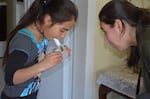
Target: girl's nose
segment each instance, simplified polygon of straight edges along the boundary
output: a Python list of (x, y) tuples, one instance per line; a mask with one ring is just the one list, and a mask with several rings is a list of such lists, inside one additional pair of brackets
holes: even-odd
[(61, 34), (61, 38), (65, 38), (67, 33), (68, 32), (65, 32)]

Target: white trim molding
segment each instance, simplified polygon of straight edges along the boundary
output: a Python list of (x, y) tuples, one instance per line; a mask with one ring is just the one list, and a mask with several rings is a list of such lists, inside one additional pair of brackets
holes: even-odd
[(72, 99), (93, 99), (94, 95), (94, 77), (93, 79), (94, 70), (93, 72), (94, 66), (94, 48), (95, 42), (94, 44), (95, 39), (96, 25), (96, 18), (97, 20), (96, 13), (96, 0), (76, 0), (75, 3), (77, 4), (79, 11), (79, 16), (77, 24), (75, 28), (74, 39), (74, 47), (73, 70), (73, 94)]

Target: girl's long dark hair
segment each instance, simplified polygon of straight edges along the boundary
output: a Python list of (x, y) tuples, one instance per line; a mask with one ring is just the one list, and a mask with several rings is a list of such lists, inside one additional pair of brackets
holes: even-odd
[[(99, 20), (106, 23), (107, 24), (112, 25), (110, 26), (114, 26), (115, 21), (116, 19), (120, 19), (121, 21), (123, 20), (125, 21), (132, 26), (135, 27), (139, 24), (143, 24), (147, 25), (150, 24), (150, 13), (148, 9), (145, 9), (137, 7), (129, 2), (130, 1), (124, 0), (113, 0), (109, 2), (102, 8), (102, 9), (99, 14)], [(140, 56), (139, 58), (138, 48), (136, 46), (132, 46), (131, 49), (131, 51), (129, 56), (127, 60), (128, 67), (129, 66), (137, 66)]]
[(77, 8), (74, 3), (70, 0), (35, 0), (32, 4), (30, 8), (28, 10), (20, 20), (18, 24), (9, 34), (6, 41), (7, 45), (6, 44), (6, 49), (4, 55), (3, 63), (2, 64), (2, 68), (4, 69), (8, 59), (9, 47), (9, 43), (14, 36), (17, 32), (18, 30), (26, 27), (36, 21), (39, 21), (41, 25), (43, 22), (44, 15), (48, 14), (49, 15), (50, 15), (52, 20), (51, 20), (53, 25), (57, 23), (61, 23), (72, 20), (73, 18), (76, 22), (78, 16), (78, 12)]

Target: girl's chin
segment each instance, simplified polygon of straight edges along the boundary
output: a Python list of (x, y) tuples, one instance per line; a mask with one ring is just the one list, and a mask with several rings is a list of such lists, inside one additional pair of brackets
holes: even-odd
[(51, 41), (52, 40), (54, 40), (54, 38), (46, 38)]
[(53, 41), (55, 39), (49, 39), (49, 41)]

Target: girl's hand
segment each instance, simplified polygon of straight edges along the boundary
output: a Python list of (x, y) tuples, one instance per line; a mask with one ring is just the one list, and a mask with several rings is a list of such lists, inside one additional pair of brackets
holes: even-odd
[(64, 45), (64, 48), (68, 58), (69, 55), (70, 57), (71, 51), (71, 50), (68, 46)]
[(63, 61), (63, 57), (61, 53), (62, 52), (57, 51), (55, 52), (53, 52), (46, 55), (44, 59), (39, 62), (40, 66), (41, 64), (42, 71), (45, 71), (49, 69), (62, 62)]

